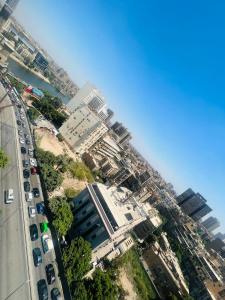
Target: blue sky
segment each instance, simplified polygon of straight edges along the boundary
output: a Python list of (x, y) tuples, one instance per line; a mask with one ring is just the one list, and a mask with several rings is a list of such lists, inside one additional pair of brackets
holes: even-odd
[(140, 1), (128, 0), (113, 1), (97, 0), (75, 1), (47, 0), (20, 0), (15, 14), (18, 19), (33, 36), (69, 73), (80, 86), (87, 80), (93, 82), (104, 94), (110, 107), (115, 111), (116, 119), (123, 122), (133, 133), (135, 146), (164, 177), (173, 183), (178, 193), (189, 187), (202, 194), (213, 209), (213, 215), (218, 217), (222, 224), (221, 230), (225, 230), (225, 122), (225, 20), (224, 16), (225, 2), (219, 0), (214, 3), (208, 0), (190, 1), (144, 0)]

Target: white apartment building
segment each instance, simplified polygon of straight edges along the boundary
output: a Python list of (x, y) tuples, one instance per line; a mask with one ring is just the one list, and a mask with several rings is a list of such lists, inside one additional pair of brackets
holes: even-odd
[(88, 82), (77, 92), (77, 94), (68, 102), (67, 106), (71, 113), (72, 112), (75, 110), (78, 104), (83, 103), (87, 104), (89, 108), (97, 113), (101, 113), (99, 112), (106, 106), (104, 98), (94, 85)]
[(62, 135), (65, 140), (77, 153), (82, 154), (88, 150), (92, 145), (106, 133), (108, 129), (106, 126), (93, 111), (91, 111), (85, 103), (81, 102), (74, 106), (73, 111), (68, 120), (60, 127), (59, 131)]

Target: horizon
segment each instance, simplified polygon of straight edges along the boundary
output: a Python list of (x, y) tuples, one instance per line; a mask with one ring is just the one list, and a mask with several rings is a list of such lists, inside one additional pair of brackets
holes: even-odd
[[(71, 1), (64, 3), (57, 2), (52, 10), (53, 0), (46, 3), (42, 1), (31, 3), (27, 0), (21, 0), (14, 15), (18, 21), (60, 66), (64, 68), (79, 87), (87, 81), (93, 82), (103, 93), (109, 106), (115, 113), (115, 119), (121, 122), (130, 130), (134, 137), (132, 143), (142, 155), (161, 175), (165, 180), (172, 183), (178, 194), (190, 187), (196, 192), (202, 194), (213, 211), (205, 217), (213, 216), (219, 219), (221, 226), (214, 232), (225, 231), (225, 222), (223, 218), (225, 206), (222, 200), (225, 190), (224, 184), (225, 172), (224, 164), (225, 154), (223, 150), (225, 145), (224, 138), (225, 113), (223, 79), (225, 63), (223, 56), (225, 47), (220, 38), (224, 31), (221, 7), (214, 7), (208, 2), (200, 1), (192, 12), (191, 2), (187, 7), (176, 1), (170, 4), (163, 0), (161, 5), (154, 1), (150, 4), (145, 1), (138, 3), (125, 1), (115, 4), (107, 4), (100, 1), (83, 3), (79, 0), (76, 4)], [(205, 16), (197, 14), (203, 8)], [(62, 49), (58, 49), (60, 44), (68, 45)], [(60, 14), (62, 6), (66, 17)], [(215, 13), (216, 17), (211, 18), (211, 10)], [(31, 6), (34, 7), (30, 16)], [(56, 20), (63, 20), (63, 24)], [(42, 21), (40, 26), (40, 16)]]

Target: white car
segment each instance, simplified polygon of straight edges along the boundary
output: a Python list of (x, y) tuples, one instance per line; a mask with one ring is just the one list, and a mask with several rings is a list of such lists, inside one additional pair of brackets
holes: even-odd
[(43, 250), (44, 253), (46, 253), (53, 249), (54, 248), (52, 239), (46, 234), (44, 234), (41, 238)]
[(24, 115), (21, 114), (20, 118), (22, 119), (20, 120), (24, 120), (25, 119)]
[(28, 154), (31, 156), (33, 156), (33, 149), (29, 148), (28, 150)]
[(36, 210), (34, 206), (29, 206), (28, 209), (28, 213), (30, 218), (32, 218), (36, 216)]
[(24, 144), (25, 142), (26, 141), (22, 138), (19, 139), (19, 140), (21, 144)]
[(32, 192), (29, 192), (25, 194), (25, 197), (27, 202), (31, 202), (33, 200), (34, 196)]
[(30, 165), (36, 167), (37, 167), (37, 163), (36, 159), (32, 158), (30, 158)]
[(8, 204), (12, 203), (14, 200), (14, 194), (13, 189), (9, 188), (11, 189), (8, 189), (5, 193), (5, 203)]

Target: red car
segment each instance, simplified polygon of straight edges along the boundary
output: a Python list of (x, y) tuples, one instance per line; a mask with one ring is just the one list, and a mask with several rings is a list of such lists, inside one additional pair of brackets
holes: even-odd
[(31, 169), (31, 174), (33, 175), (37, 174), (37, 171), (36, 167), (31, 167), (30, 171)]

